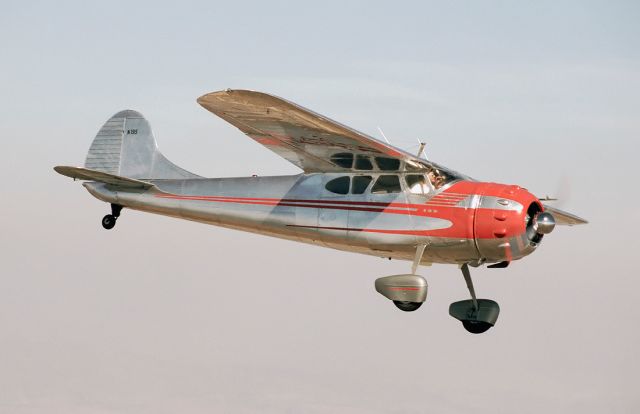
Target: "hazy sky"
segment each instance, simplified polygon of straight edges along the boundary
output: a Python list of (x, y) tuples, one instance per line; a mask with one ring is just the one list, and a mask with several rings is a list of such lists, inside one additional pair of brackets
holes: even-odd
[[(155, 2), (50, 2), (0, 1), (0, 136), (4, 193), (0, 207), (0, 413), (388, 413), (637, 412), (640, 408), (638, 389), (640, 296), (637, 266), (640, 195), (637, 188), (640, 121), (640, 7), (637, 1), (546, 1), (352, 2), (182, 2), (160, 6)], [(468, 298), (465, 283), (456, 267), (438, 265), (420, 270), (430, 283), (429, 301), (416, 313), (402, 313), (374, 290), (375, 278), (409, 271), (410, 264), (329, 250), (125, 210), (114, 231), (104, 231), (99, 223), (109, 206), (92, 198), (79, 184), (53, 173), (53, 165), (82, 165), (91, 140), (104, 121), (124, 107), (139, 110), (150, 120), (163, 153), (178, 165), (205, 176), (292, 174), (298, 170), (197, 105), (197, 96), (229, 87), (271, 92), (376, 136), (379, 125), (394, 144), (414, 152), (418, 138), (428, 141), (428, 157), (479, 179), (521, 184), (537, 194), (561, 197), (561, 206), (592, 221), (588, 226), (556, 229), (534, 254), (503, 270), (479, 269), (472, 271), (479, 296), (499, 301), (502, 311), (497, 326), (484, 335), (472, 336), (447, 314), (450, 302)]]

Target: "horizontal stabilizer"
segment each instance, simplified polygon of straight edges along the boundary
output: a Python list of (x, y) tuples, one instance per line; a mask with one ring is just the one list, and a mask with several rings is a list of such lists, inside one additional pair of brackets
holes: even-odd
[(123, 188), (132, 189), (148, 189), (154, 186), (153, 184), (143, 181), (124, 177), (100, 171), (80, 167), (62, 166), (57, 166), (53, 169), (60, 174), (74, 179), (95, 181)]
[(556, 221), (557, 225), (567, 225), (571, 226), (575, 225), (586, 224), (589, 222), (588, 221), (575, 215), (545, 204), (544, 207), (545, 211), (551, 213)]

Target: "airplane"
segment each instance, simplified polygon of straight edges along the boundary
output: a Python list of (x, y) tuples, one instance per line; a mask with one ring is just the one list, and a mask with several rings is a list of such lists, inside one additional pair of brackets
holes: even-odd
[(478, 181), (439, 164), (390, 145), (279, 97), (255, 91), (227, 89), (206, 94), (196, 100), (200, 105), (301, 169), (302, 173), (285, 176), (256, 176), (233, 178), (204, 178), (176, 166), (159, 151), (149, 123), (138, 111), (124, 110), (110, 117), (96, 135), (90, 147), (83, 167), (57, 166), (53, 170), (65, 176), (84, 181), (83, 185), (95, 198), (110, 204), (111, 210), (101, 221), (104, 229), (113, 229), (123, 208), (168, 216), (346, 251), (412, 262), (410, 273), (381, 277), (375, 280), (375, 289), (404, 312), (415, 311), (426, 301), (428, 289), (427, 281), (416, 273), (419, 265), (450, 264), (459, 266), (472, 298), (450, 304), (449, 312), (469, 333), (483, 333), (495, 325), (501, 308), (494, 300), (477, 298), (469, 267), (503, 268), (535, 251), (545, 235), (551, 233), (556, 225), (576, 225), (588, 223), (583, 218), (547, 205), (521, 186)]

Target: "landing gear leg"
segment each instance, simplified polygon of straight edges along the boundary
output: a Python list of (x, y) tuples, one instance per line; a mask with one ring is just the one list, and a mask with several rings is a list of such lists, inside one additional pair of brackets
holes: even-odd
[(417, 269), (420, 264), (421, 261), (425, 250), (427, 246), (427, 244), (422, 244), (417, 246), (416, 251), (416, 252), (412, 266), (412, 274), (416, 274)]
[(472, 298), (473, 305), (476, 312), (478, 311), (478, 304), (474, 287), (473, 282), (471, 278), (469, 267), (467, 263), (466, 263), (461, 266), (461, 270), (463, 274), (468, 289)]
[(470, 273), (469, 266), (465, 263), (460, 267), (472, 299), (456, 302), (450, 305), (449, 312), (451, 316), (461, 321), (464, 327), (468, 332), (476, 334), (482, 333), (494, 326), (499, 314), (499, 306), (496, 302), (486, 299), (477, 299)]
[(122, 210), (123, 206), (115, 204), (111, 204), (112, 215), (117, 219), (119, 217)]
[(106, 229), (111, 229), (115, 226), (117, 219), (120, 215), (121, 211), (123, 207), (120, 205), (115, 204), (111, 204), (111, 208), (112, 214), (105, 215), (102, 220), (102, 226)]

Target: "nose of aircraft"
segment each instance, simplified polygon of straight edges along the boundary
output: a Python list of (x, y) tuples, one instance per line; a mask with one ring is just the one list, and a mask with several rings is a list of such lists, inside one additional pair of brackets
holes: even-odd
[(536, 232), (542, 234), (547, 234), (552, 232), (556, 225), (555, 218), (550, 213), (546, 212), (542, 212), (536, 216), (534, 224)]
[(543, 212), (543, 207), (539, 200), (524, 188), (514, 185), (508, 185), (492, 183), (487, 183), (482, 187), (480, 201), (476, 210), (475, 225), (475, 232), (476, 242), (480, 256), (490, 262), (511, 261), (526, 256), (533, 251), (544, 235), (552, 231), (555, 223), (551, 215)]

